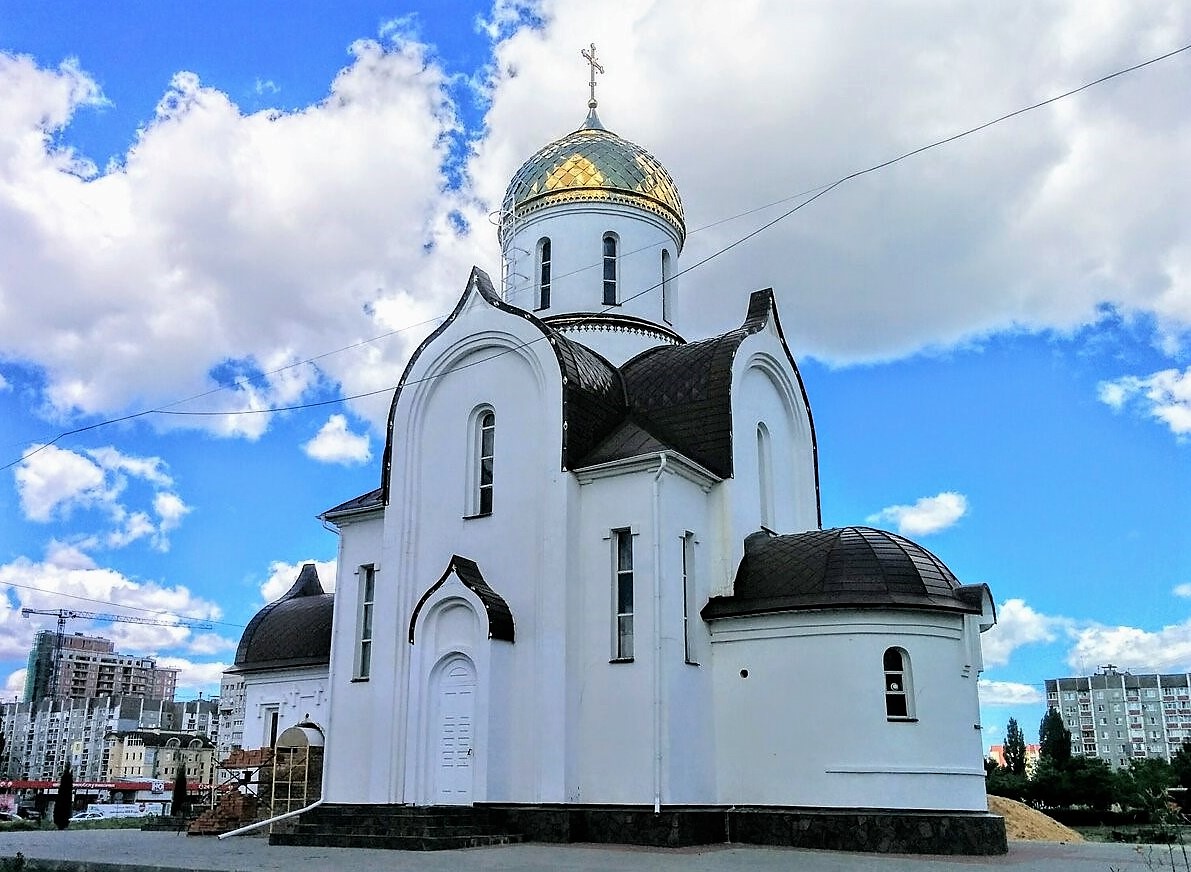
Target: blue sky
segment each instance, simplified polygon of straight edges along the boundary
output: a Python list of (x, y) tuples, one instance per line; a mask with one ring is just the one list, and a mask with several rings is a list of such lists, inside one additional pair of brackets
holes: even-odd
[[(603, 122), (661, 157), (681, 187), (690, 233), (682, 265), (697, 262), (797, 202), (799, 193), (1191, 42), (1185, 5), (998, 4), (996, 10), (922, 1), (897, 7), (757, 2), (726, 21), (712, 4), (632, 0), (591, 21), (584, 3), (297, 3), (119, 4), (5, 2), (0, 21), (0, 465), (0, 639), (0, 685), (15, 696), (35, 622), (19, 615), (22, 606), (208, 618), (214, 630), (73, 622), (182, 669), (183, 694), (214, 690), (246, 620), (315, 559), (329, 585), (337, 540), (314, 519), (321, 510), (377, 486), (387, 395), (411, 350), (453, 304), (473, 263), (499, 274), (490, 216), (515, 168), (541, 145), (579, 125), (585, 111), (587, 71), (577, 52), (594, 40), (608, 69), (599, 86)], [(1102, 665), (1180, 672), (1191, 668), (1191, 222), (1187, 218), (1191, 51), (847, 184), (682, 279), (679, 328), (691, 339), (738, 325), (750, 290), (772, 286), (809, 391), (819, 441), (825, 526), (868, 523), (903, 532), (937, 553), (964, 581), (991, 585), (1002, 620), (987, 636), (983, 723), (993, 743), (1011, 714), (1031, 733), (1041, 716), (1041, 681)], [(60, 433), (161, 407), (207, 415), (147, 415), (69, 435), (33, 454)], [(367, 398), (274, 415), (259, 410), (362, 394)]]

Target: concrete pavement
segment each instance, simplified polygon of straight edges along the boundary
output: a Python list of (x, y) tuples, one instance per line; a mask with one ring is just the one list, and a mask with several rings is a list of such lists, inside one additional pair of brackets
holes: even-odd
[[(248, 836), (219, 841), (214, 838), (125, 830), (57, 831), (0, 832), (0, 859), (12, 859), (19, 850), (27, 860), (26, 870), (82, 870), (86, 872), (316, 872), (440, 872), (508, 872), (524, 870), (547, 872), (766, 872), (795, 869), (801, 872), (845, 872), (852, 869), (879, 872), (973, 872), (977, 870), (1044, 870), (1048, 872), (1120, 872), (1171, 868), (1166, 846), (1154, 846), (1150, 865), (1136, 847), (1119, 844), (1011, 842), (1007, 857), (946, 857), (841, 853), (795, 849), (724, 845), (679, 849), (661, 849), (624, 846), (527, 844), (431, 853), (327, 848), (271, 847), (263, 837)], [(1184, 869), (1181, 852), (1173, 868)]]

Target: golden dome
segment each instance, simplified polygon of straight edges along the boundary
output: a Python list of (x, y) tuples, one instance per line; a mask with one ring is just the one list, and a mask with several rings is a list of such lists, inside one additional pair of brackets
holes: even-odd
[(511, 217), (519, 218), (550, 204), (566, 202), (595, 201), (628, 203), (656, 214), (673, 227), (681, 245), (685, 237), (685, 226), (681, 199), (675, 182), (659, 161), (643, 148), (605, 129), (592, 109), (583, 127), (544, 147), (521, 167), (510, 182), (503, 201), (501, 232), (502, 242)]

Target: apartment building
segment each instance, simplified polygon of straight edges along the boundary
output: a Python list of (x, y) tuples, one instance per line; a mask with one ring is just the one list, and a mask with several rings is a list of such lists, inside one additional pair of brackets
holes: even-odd
[(49, 697), (62, 699), (128, 695), (163, 700), (173, 700), (176, 690), (178, 669), (158, 667), (155, 658), (117, 653), (111, 640), (80, 634), (65, 635), (61, 639), (61, 647), (54, 657), (58, 639), (56, 632), (46, 630), (37, 633), (29, 655), (23, 701), (32, 704)]
[(1103, 759), (1115, 769), (1127, 766), (1130, 760), (1150, 757), (1169, 760), (1185, 742), (1191, 742), (1191, 674), (1135, 674), (1105, 665), (1092, 675), (1045, 680), (1048, 706), (1058, 710), (1071, 734), (1073, 754)]

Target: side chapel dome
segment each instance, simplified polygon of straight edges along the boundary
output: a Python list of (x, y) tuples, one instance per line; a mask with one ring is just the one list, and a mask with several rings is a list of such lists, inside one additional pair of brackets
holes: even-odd
[(314, 563), (304, 564), (297, 579), (286, 594), (261, 609), (248, 624), (239, 643), (231, 672), (249, 672), (264, 669), (324, 665), (329, 663), (334, 595), (323, 591)]
[[(603, 201), (632, 205), (657, 215), (674, 229), (681, 244), (685, 239), (685, 222), (682, 204), (676, 183), (659, 160), (643, 148), (604, 128), (593, 107), (582, 127), (540, 149), (513, 176), (502, 202), (502, 214), (518, 219), (553, 203)], [(506, 225), (501, 224), (501, 243), (505, 241)]]

